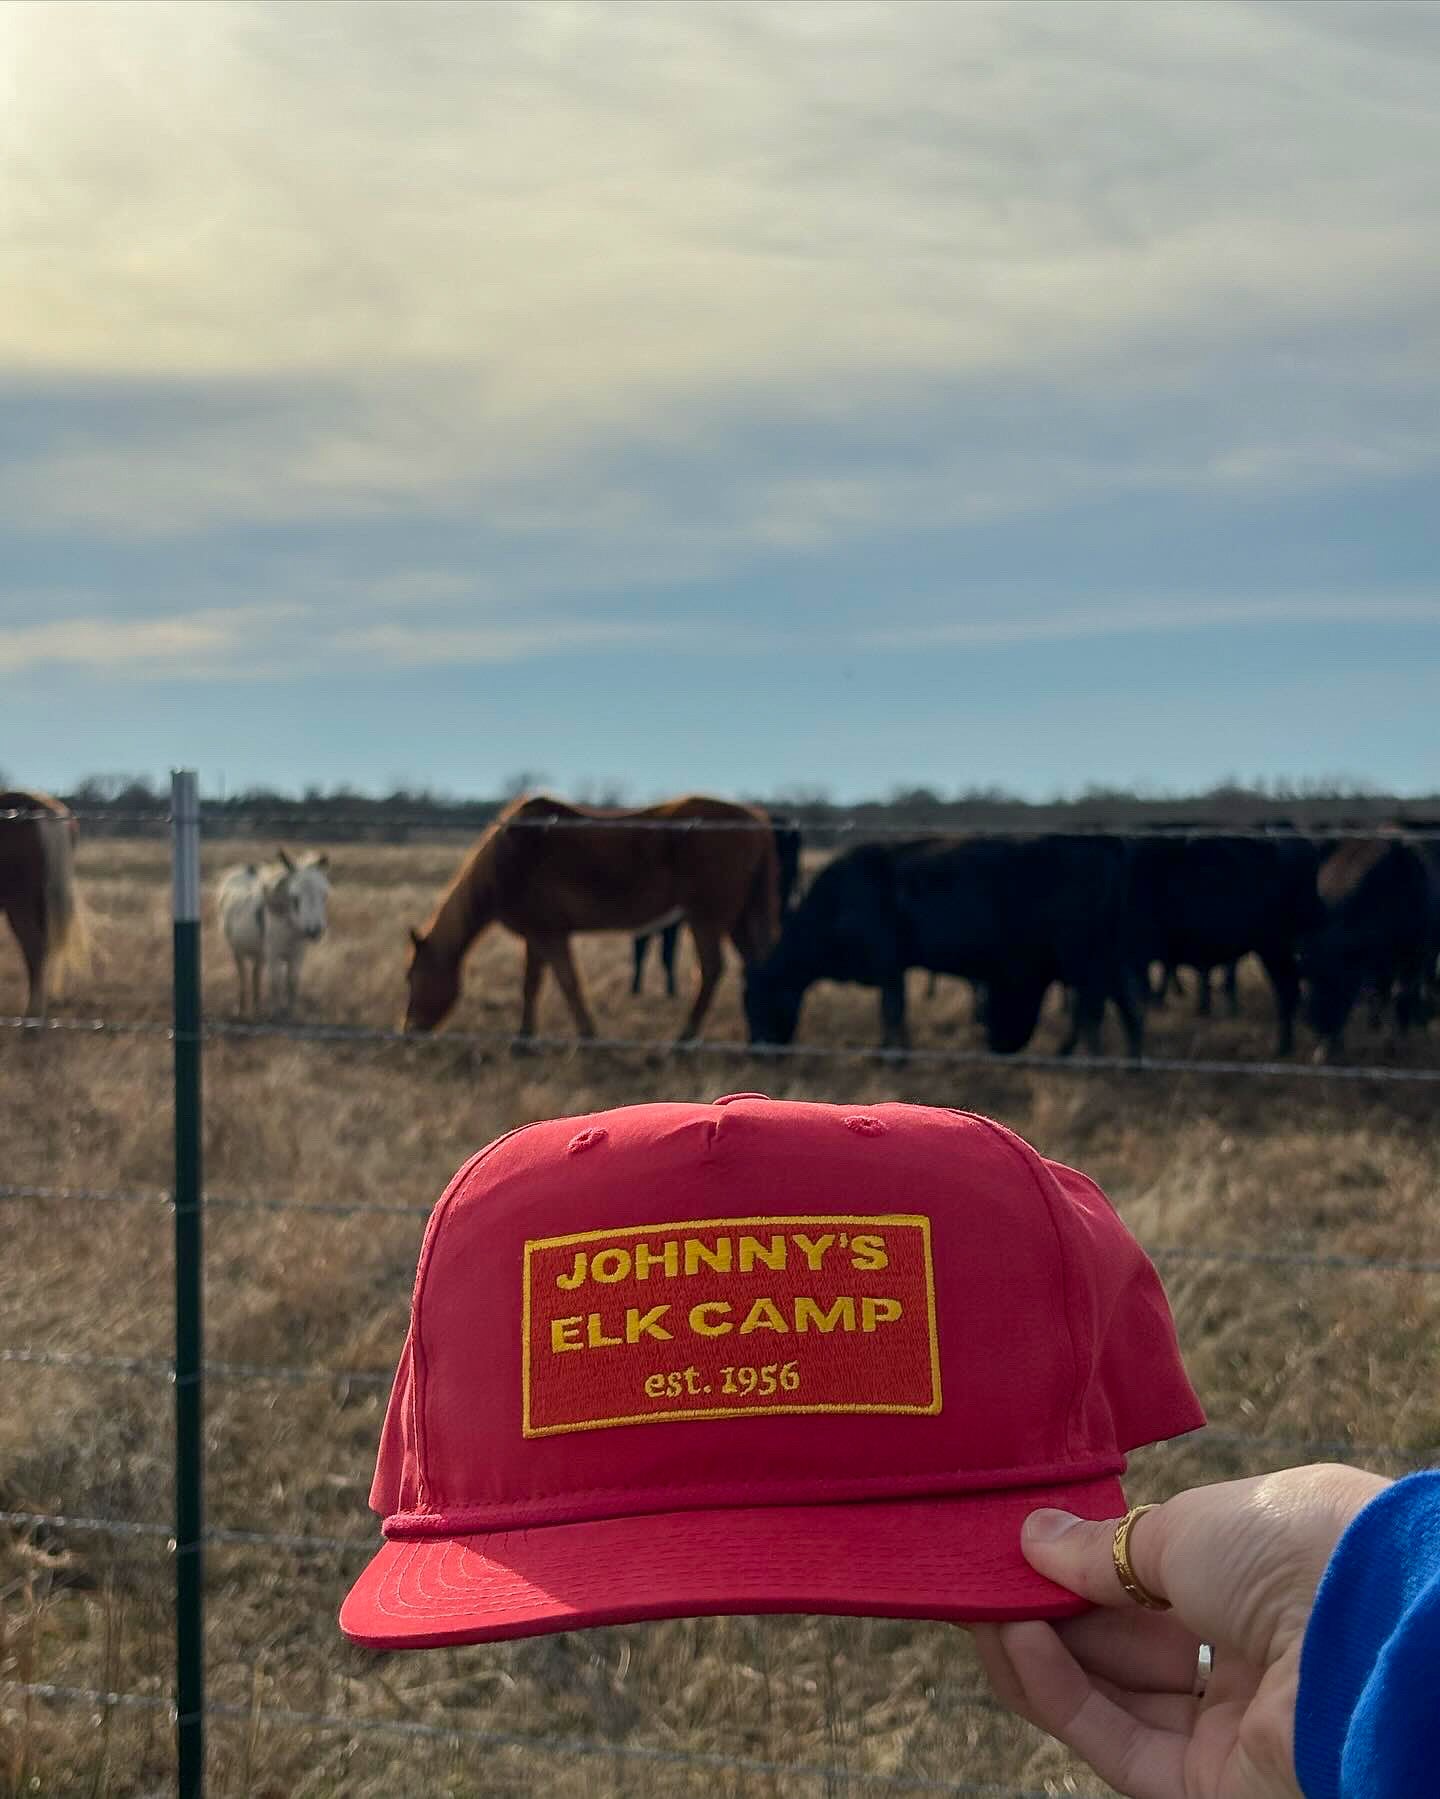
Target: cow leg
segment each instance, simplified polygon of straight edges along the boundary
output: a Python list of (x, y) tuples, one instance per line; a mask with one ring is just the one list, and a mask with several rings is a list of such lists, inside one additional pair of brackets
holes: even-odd
[(1277, 1030), (1275, 1055), (1282, 1058), (1290, 1055), (1294, 1048), (1294, 1021), (1299, 1002), (1300, 984), (1294, 952), (1288, 948), (1263, 950), (1259, 954), (1262, 965), (1270, 981), (1275, 998)]
[(700, 981), (691, 1010), (677, 1039), (677, 1043), (685, 1043), (695, 1038), (709, 1010), (715, 991), (724, 969), (724, 958), (720, 933), (711, 925), (702, 925), (692, 918), (691, 927), (699, 963)]
[[(525, 941), (525, 957), (522, 988), (522, 1010), (519, 1034), (521, 1039), (528, 1040), (535, 1035), (538, 1002), (542, 987), (546, 965), (546, 956), (528, 937)], [(638, 953), (646, 940), (638, 937), (635, 941)], [(637, 970), (641, 957), (637, 953)]]
[(1066, 1034), (1056, 1052), (1061, 1057), (1068, 1057), (1073, 1054), (1080, 1040), (1079, 1003), (1078, 991), (1067, 988), (1067, 1010), (1068, 1024)]
[(1112, 997), (1121, 1017), (1126, 1039), (1128, 1055), (1133, 1059), (1142, 1059), (1144, 1050), (1145, 1000), (1141, 982), (1126, 969), (1118, 977)]
[[(648, 953), (650, 938), (648, 934), (639, 934), (634, 937), (632, 946), (633, 966), (631, 993), (632, 997), (641, 995), (643, 984), (643, 975)], [(527, 979), (528, 977), (528, 948), (527, 950)]]
[(46, 957), (44, 923), (39, 909), (14, 900), (9, 907), (10, 922), (20, 948), (26, 971), (28, 984), (26, 1016), (41, 1019), (47, 1015)]
[(578, 1035), (583, 1041), (596, 1037), (596, 1026), (587, 1006), (573, 959), (568, 937), (560, 937), (550, 949), (547, 957), (571, 1012)]
[(907, 1021), (905, 980), (903, 971), (886, 977), (880, 988), (880, 1011), (882, 1035), (882, 1049), (907, 1053), (911, 1047)]
[(1073, 1052), (1077, 1040), (1083, 1041), (1088, 1053), (1097, 1056), (1103, 1051), (1103, 1022), (1105, 998), (1103, 990), (1096, 990), (1088, 981), (1075, 990), (1071, 1029), (1061, 1053), (1068, 1055)]
[(672, 999), (676, 997), (676, 960), (679, 935), (681, 926), (679, 921), (665, 927), (661, 934), (661, 957), (665, 975), (667, 997)]

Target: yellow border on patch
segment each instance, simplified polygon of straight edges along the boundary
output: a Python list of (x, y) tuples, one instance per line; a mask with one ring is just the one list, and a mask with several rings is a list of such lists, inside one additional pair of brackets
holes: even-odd
[[(522, 1436), (532, 1438), (631, 1425), (741, 1417), (816, 1414), (880, 1414), (937, 1415), (943, 1407), (930, 1217), (926, 1215), (886, 1214), (806, 1214), (697, 1219), (586, 1231), (524, 1242), (522, 1285)], [(756, 1406), (642, 1414), (533, 1428), (530, 1421), (531, 1331), (531, 1252), (602, 1240), (755, 1225), (803, 1226), (817, 1224), (905, 1226), (920, 1229), (925, 1273), (932, 1398), (928, 1405), (860, 1404)]]

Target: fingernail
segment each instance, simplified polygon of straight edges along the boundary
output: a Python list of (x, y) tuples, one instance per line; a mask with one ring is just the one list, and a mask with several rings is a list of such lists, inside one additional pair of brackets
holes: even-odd
[(1022, 1527), (1022, 1535), (1027, 1541), (1040, 1543), (1051, 1542), (1061, 1537), (1080, 1521), (1078, 1517), (1062, 1510), (1045, 1508), (1036, 1510), (1027, 1516)]

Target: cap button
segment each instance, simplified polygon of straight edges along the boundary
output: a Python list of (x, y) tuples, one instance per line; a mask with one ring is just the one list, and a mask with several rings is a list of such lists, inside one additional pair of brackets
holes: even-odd
[(722, 1106), (743, 1100), (759, 1100), (764, 1101), (770, 1099), (767, 1094), (756, 1092), (737, 1092), (718, 1097), (712, 1103), (717, 1106)]

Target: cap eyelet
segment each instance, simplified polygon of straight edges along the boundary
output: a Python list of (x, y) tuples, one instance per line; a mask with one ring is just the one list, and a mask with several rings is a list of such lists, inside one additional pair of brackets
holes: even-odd
[(608, 1140), (608, 1132), (602, 1127), (591, 1127), (578, 1132), (568, 1143), (566, 1153), (571, 1155), (581, 1153)]

